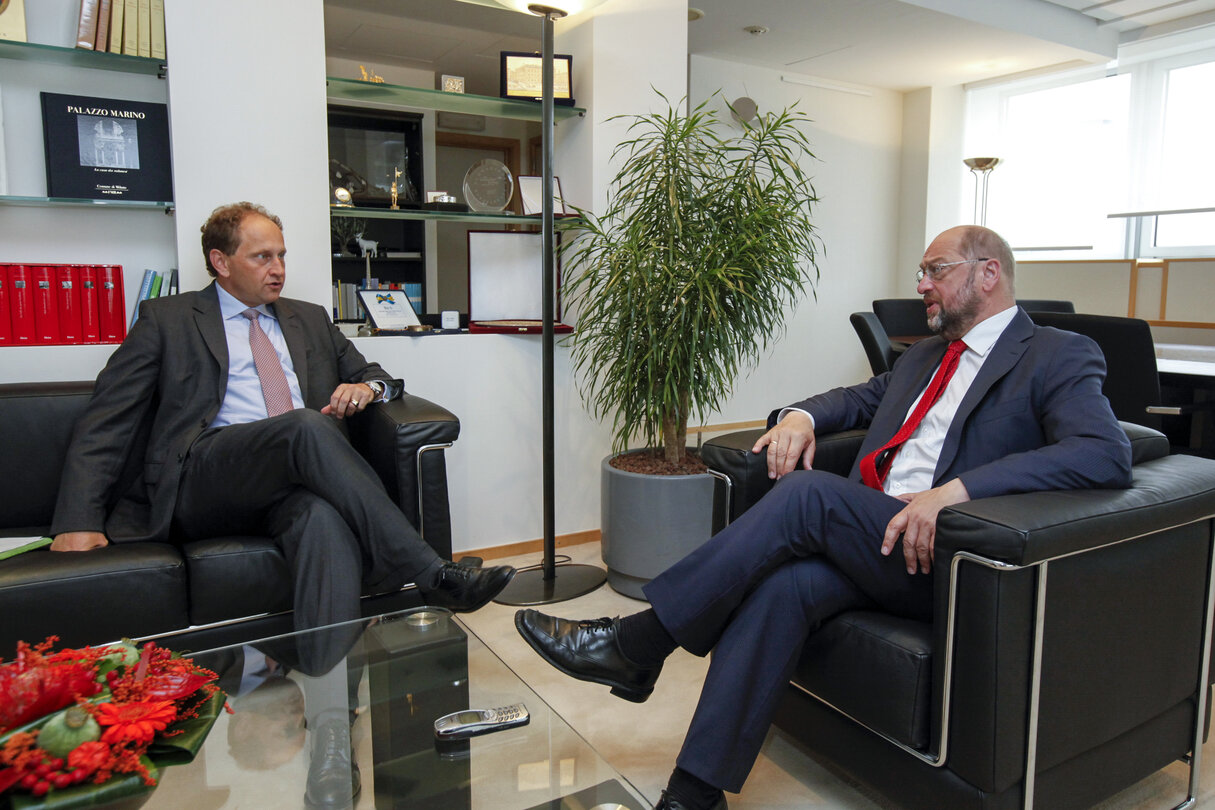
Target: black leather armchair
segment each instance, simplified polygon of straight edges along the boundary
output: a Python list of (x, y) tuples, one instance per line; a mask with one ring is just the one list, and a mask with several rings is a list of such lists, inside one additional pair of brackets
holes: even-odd
[[(180, 649), (233, 643), (291, 629), (292, 584), (285, 560), (270, 538), (241, 536), (182, 543), (122, 543), (83, 553), (28, 552), (0, 562), (0, 657), (11, 658), (17, 640), (36, 642), (53, 633), (69, 645), (105, 643), (123, 637), (175, 636), (169, 644)], [(49, 530), (61, 473), (75, 422), (91, 397), (92, 383), (0, 384), (0, 481), (0, 536), (38, 536)], [(397, 401), (374, 406), (350, 422), (351, 440), (377, 471), (391, 497), (442, 557), (451, 557), (451, 532), (443, 449), (456, 441), (461, 426), (453, 414), (427, 400), (407, 394)], [(412, 606), (423, 601), (415, 586), (391, 593), (363, 595), (365, 616)]]
[[(1192, 752), (1191, 796), (1195, 795), (1208, 693), (1212, 603), (1212, 549), (1215, 508), (1215, 461), (1168, 454), (1167, 440), (1156, 431), (1123, 422), (1134, 449), (1134, 484), (1128, 490), (1092, 490), (1031, 493), (971, 501), (940, 513), (935, 556), (936, 619), (929, 624), (871, 611), (842, 613), (809, 639), (775, 723), (818, 756), (907, 808), (1085, 808)], [(743, 512), (770, 488), (762, 455), (750, 454), (758, 430), (711, 439), (701, 450), (707, 464), (733, 480), (733, 516)], [(814, 467), (848, 474), (864, 433), (855, 431), (819, 437)]]

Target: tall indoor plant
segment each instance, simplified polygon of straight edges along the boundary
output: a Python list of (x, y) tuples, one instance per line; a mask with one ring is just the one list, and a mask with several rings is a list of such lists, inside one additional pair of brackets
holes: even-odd
[[(563, 252), (567, 290), (579, 308), (572, 352), (584, 401), (597, 417), (613, 416), (614, 455), (602, 462), (601, 547), (610, 585), (621, 593), (643, 599), (643, 584), (708, 539), (720, 522), (713, 477), (686, 450), (687, 424), (692, 413), (704, 418), (726, 399), (740, 370), (782, 333), (787, 312), (818, 281), (817, 238), (810, 215), (817, 198), (803, 164), (813, 157), (803, 128), (808, 117), (792, 110), (766, 114), (731, 131), (704, 102), (689, 112), (668, 102), (666, 112), (629, 116), (628, 138), (614, 152), (619, 165), (602, 215), (581, 211), (578, 238), (567, 242)], [(622, 453), (638, 439), (649, 449), (661, 447), (659, 463), (650, 450)]]
[(613, 416), (614, 451), (621, 452), (638, 438), (648, 447), (662, 447), (664, 459), (673, 466), (683, 461), (689, 416), (711, 414), (728, 397), (740, 368), (756, 360), (769, 341), (783, 332), (787, 309), (818, 281), (817, 238), (811, 217), (817, 197), (802, 162), (813, 155), (803, 128), (810, 119), (795, 110), (767, 113), (729, 129), (704, 102), (688, 113), (668, 101), (666, 112), (619, 117), (630, 121), (628, 139), (619, 144), (613, 157), (621, 166), (611, 185), (606, 210), (598, 216), (583, 210), (578, 239), (568, 242), (563, 256), (566, 291), (579, 310), (572, 350), (584, 400), (596, 417)]

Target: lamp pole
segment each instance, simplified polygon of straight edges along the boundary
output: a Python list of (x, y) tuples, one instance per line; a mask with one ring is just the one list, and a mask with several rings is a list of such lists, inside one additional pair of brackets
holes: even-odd
[(542, 282), (542, 445), (543, 559), (539, 568), (521, 570), (494, 601), (508, 605), (540, 605), (571, 599), (596, 589), (606, 581), (606, 572), (599, 567), (587, 565), (561, 565), (559, 577), (555, 557), (555, 465), (554, 370), (556, 275), (556, 250), (553, 200), (554, 182), (553, 168), (554, 156), (554, 21), (566, 15), (564, 10), (540, 4), (529, 4), (528, 10), (542, 18), (542, 213), (541, 220), (543, 263)]

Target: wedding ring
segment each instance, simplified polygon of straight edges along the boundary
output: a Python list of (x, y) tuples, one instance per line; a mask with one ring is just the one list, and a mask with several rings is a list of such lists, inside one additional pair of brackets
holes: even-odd
[(355, 407), (359, 406), (359, 400), (357, 399), (353, 399), (352, 401)]

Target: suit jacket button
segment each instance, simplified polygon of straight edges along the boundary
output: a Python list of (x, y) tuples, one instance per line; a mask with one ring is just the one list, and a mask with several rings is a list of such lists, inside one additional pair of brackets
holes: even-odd
[(178, 462), (182, 462), (184, 459), (184, 455), (179, 453), (177, 457)]

